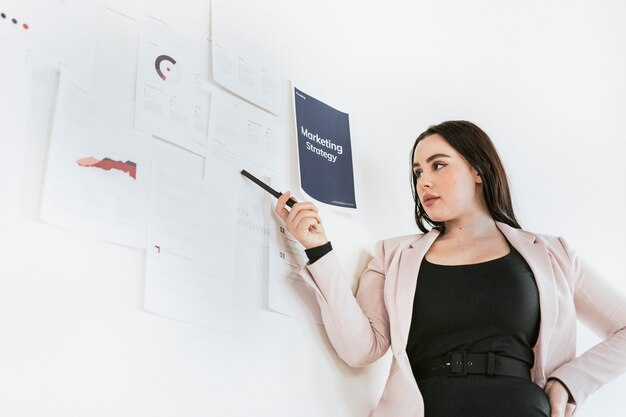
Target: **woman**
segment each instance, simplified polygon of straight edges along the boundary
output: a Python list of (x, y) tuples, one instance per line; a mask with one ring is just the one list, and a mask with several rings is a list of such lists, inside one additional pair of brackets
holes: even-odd
[[(309, 260), (300, 275), (314, 289), (328, 336), (340, 357), (351, 366), (364, 366), (378, 359), (391, 347), (393, 357), (385, 390), (372, 416), (407, 416), (554, 417), (571, 416), (591, 392), (626, 371), (626, 298), (611, 288), (584, 260), (578, 257), (563, 238), (523, 230), (514, 217), (506, 174), (491, 140), (479, 127), (467, 121), (449, 121), (429, 128), (417, 138), (411, 152), (412, 178), (416, 222), (422, 233), (378, 241), (375, 254), (362, 275), (356, 296), (352, 295), (324, 229), (317, 208), (311, 202), (295, 203), (290, 211), (284, 207), (290, 192), (280, 197), (275, 208), (290, 233), (305, 247)], [(605, 339), (576, 359), (576, 318), (584, 322)]]

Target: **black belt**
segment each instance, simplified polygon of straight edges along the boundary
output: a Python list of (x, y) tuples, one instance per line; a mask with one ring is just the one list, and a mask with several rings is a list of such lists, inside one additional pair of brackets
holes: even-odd
[(439, 376), (463, 376), (471, 374), (478, 374), (492, 376), (500, 375), (505, 376), (511, 376), (523, 378), (530, 380), (530, 367), (526, 362), (492, 353), (478, 354), (467, 353), (464, 351), (458, 351), (454, 352), (450, 352), (445, 356), (439, 358), (418, 363), (413, 370), (415, 378), (418, 380)]

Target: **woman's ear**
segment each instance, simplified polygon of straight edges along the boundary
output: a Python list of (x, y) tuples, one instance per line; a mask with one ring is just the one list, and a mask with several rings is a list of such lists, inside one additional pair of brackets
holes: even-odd
[(483, 182), (481, 177), (477, 171), (474, 171), (475, 179), (476, 183), (481, 183)]

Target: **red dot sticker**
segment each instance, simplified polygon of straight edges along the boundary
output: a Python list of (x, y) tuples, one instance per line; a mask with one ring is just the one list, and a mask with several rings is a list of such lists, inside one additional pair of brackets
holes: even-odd
[(29, 25), (26, 23), (25, 23), (22, 25), (25, 30), (28, 30), (29, 29)]

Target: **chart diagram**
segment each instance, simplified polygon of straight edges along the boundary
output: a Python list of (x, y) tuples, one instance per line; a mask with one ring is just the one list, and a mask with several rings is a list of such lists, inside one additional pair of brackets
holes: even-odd
[[(176, 60), (168, 55), (161, 55), (156, 58), (155, 63), (155, 69), (160, 78), (166, 81), (167, 77), (163, 71), (162, 63), (166, 63), (164, 71), (168, 73), (172, 71), (172, 67), (176, 64)], [(167, 66), (167, 63), (172, 64)]]
[[(189, 38), (171, 30), (166, 22), (147, 16), (141, 27), (138, 48), (135, 99), (134, 125), (136, 129), (146, 132), (177, 145), (201, 156), (205, 154), (207, 149), (207, 142), (210, 95), (202, 86), (209, 78), (209, 52), (210, 44), (205, 38)], [(203, 49), (204, 54), (191, 54), (190, 50)]]
[(124, 161), (116, 161), (109, 158), (104, 158), (101, 160), (96, 158), (90, 157), (85, 157), (87, 158), (82, 158), (77, 161), (78, 165), (84, 167), (94, 167), (102, 169), (107, 171), (112, 170), (118, 170), (128, 174), (134, 179), (136, 179), (137, 163), (130, 161), (122, 162)]

